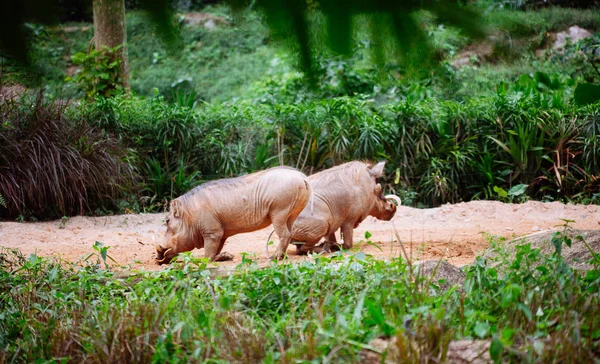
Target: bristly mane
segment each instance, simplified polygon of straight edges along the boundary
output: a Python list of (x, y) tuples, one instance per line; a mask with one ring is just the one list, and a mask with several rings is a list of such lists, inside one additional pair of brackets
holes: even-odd
[(194, 188), (178, 198), (181, 202), (181, 203), (185, 205), (187, 201), (195, 195), (203, 191), (209, 191), (215, 188), (221, 188), (227, 190), (235, 190), (236, 188), (245, 184), (244, 180), (251, 178), (257, 179), (268, 171), (272, 169), (285, 169), (296, 170), (295, 168), (284, 166), (277, 166), (279, 167), (274, 167), (261, 171), (250, 174), (244, 175), (237, 177), (221, 179), (206, 182)]
[(326, 183), (339, 178), (339, 174), (341, 173), (352, 176), (357, 176), (357, 174), (363, 171), (367, 167), (372, 167), (373, 163), (366, 161), (352, 161), (339, 165), (318, 173), (320, 177), (319, 179), (319, 183)]

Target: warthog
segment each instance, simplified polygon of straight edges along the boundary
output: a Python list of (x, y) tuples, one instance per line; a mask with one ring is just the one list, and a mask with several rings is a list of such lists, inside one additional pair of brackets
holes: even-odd
[(312, 189), (306, 176), (300, 171), (286, 167), (276, 167), (237, 178), (225, 179), (202, 184), (171, 202), (167, 223), (167, 229), (163, 243), (156, 246), (157, 254), (156, 261), (160, 264), (169, 263), (178, 253), (204, 247), (206, 257), (214, 261), (232, 259), (227, 254), (221, 252), (227, 238), (236, 234), (254, 231), (267, 227), (272, 223), (280, 239), (280, 243), (272, 259), (282, 259), (290, 242), (293, 223), (309, 201)]
[(296, 220), (293, 227), (293, 241), (306, 243), (298, 247), (298, 252), (302, 254), (314, 250), (317, 243), (324, 237), (330, 243), (336, 244), (335, 232), (341, 228), (344, 249), (350, 249), (353, 244), (353, 230), (368, 216), (373, 216), (382, 220), (391, 220), (396, 211), (396, 205), (393, 200), (400, 204), (400, 198), (394, 195), (382, 196), (382, 186), (375, 180), (383, 175), (385, 162), (378, 163), (374, 166), (362, 162), (354, 161), (311, 175), (309, 181), (313, 188), (313, 192), (310, 204), (315, 206), (311, 209), (305, 209)]

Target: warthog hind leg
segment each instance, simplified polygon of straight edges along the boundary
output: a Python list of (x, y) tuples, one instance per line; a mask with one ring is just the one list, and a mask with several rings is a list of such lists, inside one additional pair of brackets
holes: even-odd
[(278, 236), (280, 241), (276, 251), (269, 259), (275, 260), (279, 260), (283, 259), (287, 251), (287, 249), (292, 240), (292, 236), (291, 229), (288, 225), (287, 221), (282, 219), (272, 219), (273, 226)]

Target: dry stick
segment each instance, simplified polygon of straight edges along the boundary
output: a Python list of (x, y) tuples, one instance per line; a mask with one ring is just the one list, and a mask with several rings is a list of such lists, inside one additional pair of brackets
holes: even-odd
[(204, 277), (205, 284), (206, 284), (212, 297), (214, 303), (216, 307), (220, 306), (218, 304), (214, 290), (207, 277)]
[(280, 127), (277, 131), (277, 139), (278, 157), (280, 167), (282, 164), (283, 166), (282, 159), (282, 153), (281, 138), (281, 134)]
[(267, 258), (270, 258), (268, 249), (269, 243), (271, 240), (271, 238), (275, 230), (274, 230), (269, 234), (265, 247), (265, 253)]
[(310, 150), (310, 146), (311, 146), (313, 142), (313, 138), (311, 137), (309, 140), (309, 145), (307, 147), (307, 152), (306, 152), (304, 160), (302, 165), (300, 169), (301, 170), (303, 170), (306, 164), (309, 154)]
[(324, 358), (323, 363), (329, 363), (334, 354), (336, 354), (339, 350), (343, 348), (343, 346), (341, 345), (339, 345), (335, 347), (328, 353), (328, 355)]
[[(302, 142), (296, 165), (296, 169), (298, 169), (299, 165), (302, 158), (302, 154), (304, 149), (304, 146), (306, 142), (306, 140), (308, 136), (308, 132), (306, 132), (304, 136), (303, 142)], [(308, 155), (308, 150), (307, 153)]]
[(279, 161), (280, 165), (284, 165), (284, 150), (285, 146), (284, 141), (284, 137), (283, 132), (278, 131), (278, 141), (280, 144), (280, 150)]
[(392, 226), (397, 239), (402, 250), (404, 254), (405, 258), (411, 267), (412, 267), (412, 263), (403, 245), (398, 232), (394, 224), (392, 222), (391, 224)]
[(93, 42), (95, 41), (95, 37), (96, 36), (92, 37), (88, 45), (88, 55), (90, 54)]

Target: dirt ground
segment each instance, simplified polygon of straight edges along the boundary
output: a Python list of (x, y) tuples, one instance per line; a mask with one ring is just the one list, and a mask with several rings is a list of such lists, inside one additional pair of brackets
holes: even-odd
[[(401, 247), (394, 234), (394, 226), (406, 250), (413, 260), (434, 259), (444, 257), (453, 265), (461, 266), (470, 263), (478, 253), (488, 247), (488, 236), (516, 237), (552, 228), (563, 223), (562, 219), (576, 220), (570, 225), (577, 229), (600, 230), (600, 206), (533, 202), (516, 205), (492, 201), (473, 201), (429, 209), (418, 209), (400, 206), (395, 217), (389, 222), (368, 218), (354, 231), (355, 249), (383, 259), (398, 257), (402, 252)], [(106, 217), (72, 217), (65, 221), (56, 221), (32, 223), (0, 222), (0, 246), (19, 249), (25, 254), (35, 253), (41, 256), (56, 256), (69, 261), (75, 261), (93, 252), (92, 246), (97, 240), (109, 247), (108, 254), (121, 265), (137, 269), (154, 270), (161, 269), (154, 261), (153, 240), (160, 241), (165, 229), (164, 214), (132, 214)], [(270, 228), (235, 236), (227, 240), (224, 251), (234, 254), (234, 261), (217, 263), (221, 267), (225, 268), (237, 265), (241, 262), (243, 252), (248, 253), (248, 257), (258, 261), (261, 266), (269, 263), (265, 255), (265, 242), (272, 229)], [(290, 260), (310, 259), (295, 255), (295, 247), (290, 246), (288, 253)], [(374, 244), (363, 242), (366, 230), (372, 234), (371, 240)], [(203, 249), (192, 252), (196, 256), (203, 257)], [(271, 245), (270, 252), (276, 248)]]

